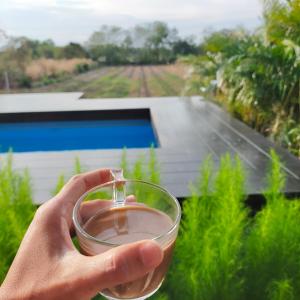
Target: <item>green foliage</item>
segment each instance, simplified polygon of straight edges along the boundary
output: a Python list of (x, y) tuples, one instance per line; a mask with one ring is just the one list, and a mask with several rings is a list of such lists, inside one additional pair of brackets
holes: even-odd
[(0, 282), (2, 282), (9, 267), (16, 253), (25, 232), (32, 219), (36, 209), (35, 205), (32, 203), (31, 186), (29, 174), (26, 170), (22, 174), (13, 170), (12, 165), (12, 155), (9, 153), (7, 159), (1, 161), (0, 170), (0, 229), (0, 234)]
[(290, 152), (299, 157), (300, 157), (300, 124), (295, 121), (295, 120), (288, 118), (282, 125), (282, 132), (281, 130), (280, 135), (277, 139), (282, 140), (283, 145), (290, 150)]
[(159, 290), (158, 292), (151, 297), (151, 299), (156, 300), (169, 300), (170, 298), (169, 299), (168, 294), (160, 292)]
[(151, 145), (149, 156), (148, 168), (149, 172), (149, 181), (153, 183), (158, 184), (160, 183), (160, 172), (156, 156), (155, 149), (153, 145)]
[(123, 149), (123, 150), (121, 158), (120, 168), (123, 170), (123, 176), (126, 178), (130, 178), (130, 174), (127, 158), (127, 150), (125, 146)]
[[(7, 72), (9, 79), (11, 88), (31, 88), (33, 84), (32, 80), (26, 73), (26, 67), (34, 60), (42, 58), (51, 59), (58, 59), (85, 58), (89, 57), (86, 51), (81, 45), (75, 43), (71, 43), (63, 47), (56, 46), (52, 40), (38, 41), (23, 37), (7, 37), (7, 45), (0, 52), (0, 77), (2, 77), (4, 72)], [(59, 73), (58, 76), (47, 76), (41, 80), (46, 85), (56, 83), (61, 79), (61, 75)], [(79, 67), (80, 71), (85, 71), (89, 67), (84, 64)], [(1, 80), (0, 89), (2, 83)]]
[(90, 65), (86, 63), (80, 63), (82, 64), (77, 64), (76, 67), (76, 72), (80, 74), (89, 71), (90, 67)]
[(28, 76), (26, 74), (22, 74), (18, 79), (18, 86), (22, 88), (31, 88), (32, 86), (32, 79)]
[(81, 164), (80, 160), (78, 156), (76, 156), (74, 166), (74, 174), (79, 174), (83, 172), (84, 172), (84, 170)]
[(280, 196), (283, 191), (285, 184), (285, 176), (283, 172), (282, 173), (282, 168), (279, 157), (277, 155), (273, 149), (270, 153), (272, 161), (272, 166), (269, 171), (267, 175), (267, 179), (268, 185), (266, 191), (264, 192), (265, 198), (266, 198), (268, 202), (275, 201)]
[(154, 145), (151, 145), (149, 152), (148, 159), (143, 155), (137, 158), (133, 165), (130, 167), (127, 157), (127, 151), (124, 147), (121, 159), (120, 166), (123, 170), (124, 177), (130, 179), (134, 179), (146, 181), (157, 184), (160, 184), (160, 172), (159, 165), (155, 151)]
[(264, 0), (264, 25), (260, 32), (250, 34), (239, 28), (235, 30), (224, 30), (210, 33), (204, 40), (201, 47), (204, 52), (200, 57), (194, 57), (184, 60), (194, 66), (189, 81), (188, 90), (208, 95), (224, 105), (230, 111), (248, 124), (289, 149), (292, 153), (299, 155), (299, 147), (300, 133), (298, 129), (300, 110), (300, 28), (300, 0)]
[(58, 178), (58, 180), (56, 184), (56, 186), (52, 192), (53, 196), (57, 195), (63, 187), (64, 186), (66, 182), (64, 174), (61, 174)]
[(283, 188), (284, 180), (279, 160), (273, 152), (272, 154), (273, 162), (271, 171), (268, 177), (269, 187), (265, 193), (265, 197), (267, 202), (265, 208), (255, 216), (255, 223), (250, 229), (245, 245), (245, 291), (248, 299), (298, 299), (300, 294), (300, 286), (299, 282), (300, 274), (299, 262), (300, 252), (300, 226), (299, 213), (300, 205), (299, 201), (288, 201), (279, 191)]
[(264, 11), (265, 31), (269, 42), (277, 42), (283, 39), (291, 39), (299, 45), (300, 43), (300, 0), (263, 0), (264, 7)]
[[(53, 196), (59, 193), (60, 191), (66, 183), (65, 175), (64, 174), (60, 174), (60, 175), (58, 178), (58, 180), (54, 189), (52, 193), (53, 195)], [(84, 170), (81, 164), (79, 157), (76, 157), (74, 163), (74, 169), (72, 175), (80, 174), (80, 173), (84, 172)]]
[(117, 98), (124, 97), (128, 96), (130, 89), (130, 85), (131, 81), (127, 77), (120, 75), (121, 76), (116, 76), (116, 74), (110, 74), (105, 76), (104, 76), (93, 82), (88, 86), (88, 88), (85, 92), (85, 97), (90, 98), (108, 98), (115, 97)]
[(247, 209), (243, 206), (244, 194), (243, 186), (244, 178), (242, 169), (238, 160), (232, 161), (228, 155), (222, 159), (220, 169), (215, 176), (212, 171), (213, 167), (210, 159), (207, 160), (202, 169), (199, 184), (192, 187), (192, 197), (184, 203), (182, 224), (177, 243), (174, 260), (170, 274), (170, 278), (167, 287), (172, 299), (241, 299), (242, 286), (243, 282), (240, 276), (241, 264), (242, 241), (247, 220)]
[(201, 175), (197, 185), (192, 187), (192, 197), (184, 202), (183, 218), (171, 270), (162, 289), (172, 299), (250, 299), (298, 299), (300, 294), (300, 221), (299, 217), (300, 205), (299, 201), (288, 201), (281, 192), (284, 186), (285, 179), (280, 161), (276, 154), (271, 152), (272, 165), (267, 177), (268, 186), (265, 192), (266, 206), (254, 217), (249, 220), (248, 211), (244, 204), (244, 173), (239, 160), (233, 160), (228, 156), (223, 157), (218, 171), (214, 174), (212, 162), (208, 159), (202, 168)]
[[(195, 184), (191, 186), (191, 197), (184, 202), (182, 221), (171, 268), (161, 289), (151, 298), (159, 300), (178, 299), (229, 300), (240, 299), (251, 300), (255, 299), (286, 300), (295, 300), (299, 298), (300, 292), (300, 221), (299, 216), (300, 200), (288, 201), (282, 193), (285, 183), (285, 177), (279, 157), (272, 151), (270, 156), (272, 164), (266, 177), (267, 187), (264, 192), (266, 204), (254, 217), (249, 217), (249, 209), (244, 205), (245, 195), (244, 187), (245, 177), (243, 168), (238, 158), (234, 159), (227, 155), (222, 158), (217, 172), (210, 157), (202, 166), (199, 178)], [(22, 175), (12, 169), (12, 157), (10, 153), (6, 160), (1, 162), (0, 171), (0, 258), (0, 282), (4, 277), (24, 234), (37, 208), (32, 204), (30, 180), (27, 170)], [(148, 160), (144, 157), (139, 159), (130, 167), (127, 158), (126, 149), (123, 153), (121, 164), (128, 178), (136, 178), (159, 183), (159, 171), (155, 151), (151, 147)], [(81, 172), (82, 168), (78, 157), (75, 162), (74, 173)], [(56, 190), (58, 192), (65, 181), (63, 176), (60, 176)]]
[[(142, 155), (134, 162), (130, 168), (128, 162), (126, 148), (124, 148), (122, 154), (121, 159), (120, 166), (123, 170), (124, 177), (130, 179), (135, 179), (147, 181), (157, 184), (160, 184), (160, 173), (159, 166), (156, 155), (154, 146), (152, 145), (149, 150), (149, 156), (148, 160)], [(58, 193), (66, 183), (65, 175), (61, 174), (52, 193), (54, 196)], [(74, 163), (74, 169), (71, 175), (79, 174), (86, 171), (82, 166), (79, 157), (76, 157)], [(101, 198), (106, 199), (108, 194), (102, 194), (98, 192), (90, 197), (89, 199), (97, 199)]]
[(125, 29), (120, 27), (104, 25), (97, 31), (92, 34), (87, 43), (87, 47), (91, 57), (96, 61), (109, 65), (132, 64), (161, 64), (174, 62), (178, 55), (185, 55), (198, 52), (196, 46), (191, 38), (184, 39), (179, 37), (176, 29), (169, 27), (166, 23), (157, 21), (151, 23), (139, 25), (129, 29)]
[(294, 295), (292, 287), (290, 281), (284, 279), (280, 281), (275, 281), (271, 283), (269, 290), (268, 299), (277, 300), (290, 300), (294, 299)]
[[(86, 58), (88, 57), (88, 53), (87, 52), (80, 44), (70, 42), (69, 44), (62, 48), (62, 52), (61, 56), (64, 58), (70, 59), (75, 58)], [(90, 66), (86, 64), (82, 66), (84, 71)]]

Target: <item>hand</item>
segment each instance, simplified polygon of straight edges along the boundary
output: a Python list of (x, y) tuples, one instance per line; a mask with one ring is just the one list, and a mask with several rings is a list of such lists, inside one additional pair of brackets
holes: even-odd
[[(76, 202), (83, 193), (95, 186), (111, 180), (109, 168), (75, 176), (69, 181), (58, 195), (40, 207), (26, 233), (16, 256), (0, 289), (0, 299), (6, 300), (49, 299), (90, 299), (103, 289), (115, 286), (119, 284), (135, 280), (143, 276), (160, 264), (163, 254), (158, 244), (152, 241), (143, 241), (118, 247), (101, 254), (91, 257), (85, 256), (79, 253), (74, 246), (71, 239), (71, 234), (73, 230), (72, 219), (72, 211)], [(85, 209), (87, 217), (89, 213), (88, 205)]]

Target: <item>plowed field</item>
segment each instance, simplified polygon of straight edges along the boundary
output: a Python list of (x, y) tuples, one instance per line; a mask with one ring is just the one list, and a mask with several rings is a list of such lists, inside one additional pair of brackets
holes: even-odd
[(185, 67), (181, 65), (162, 65), (158, 66), (131, 66), (109, 67), (104, 67), (82, 74), (74, 76), (68, 79), (55, 84), (45, 86), (28, 90), (32, 92), (83, 92), (85, 98), (109, 98), (132, 97), (178, 96), (182, 94), (185, 84), (186, 73), (187, 71)]

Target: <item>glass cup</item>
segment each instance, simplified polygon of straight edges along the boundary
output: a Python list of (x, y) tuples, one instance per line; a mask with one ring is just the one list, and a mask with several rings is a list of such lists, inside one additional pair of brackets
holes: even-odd
[[(118, 246), (142, 240), (149, 239), (156, 241), (162, 247), (164, 255), (163, 260), (160, 265), (142, 278), (101, 291), (101, 294), (108, 299), (146, 299), (155, 293), (159, 288), (169, 267), (181, 217), (181, 208), (176, 198), (163, 188), (157, 185), (139, 180), (127, 180), (122, 177), (122, 173), (118, 170), (113, 172), (114, 180), (95, 187), (80, 197), (75, 206), (73, 212), (73, 220), (81, 251), (84, 255), (97, 255)], [(87, 215), (87, 208), (90, 209)]]

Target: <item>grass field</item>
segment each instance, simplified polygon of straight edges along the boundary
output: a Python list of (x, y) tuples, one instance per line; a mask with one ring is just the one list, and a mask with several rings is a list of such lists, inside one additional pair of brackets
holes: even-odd
[(25, 92), (83, 92), (85, 98), (104, 98), (137, 97), (173, 96), (178, 96), (182, 94), (184, 89), (185, 84), (186, 68), (181, 65), (162, 65), (160, 66), (132, 66), (104, 67), (93, 70), (83, 74), (73, 76), (63, 81), (53, 84), (28, 90)]

